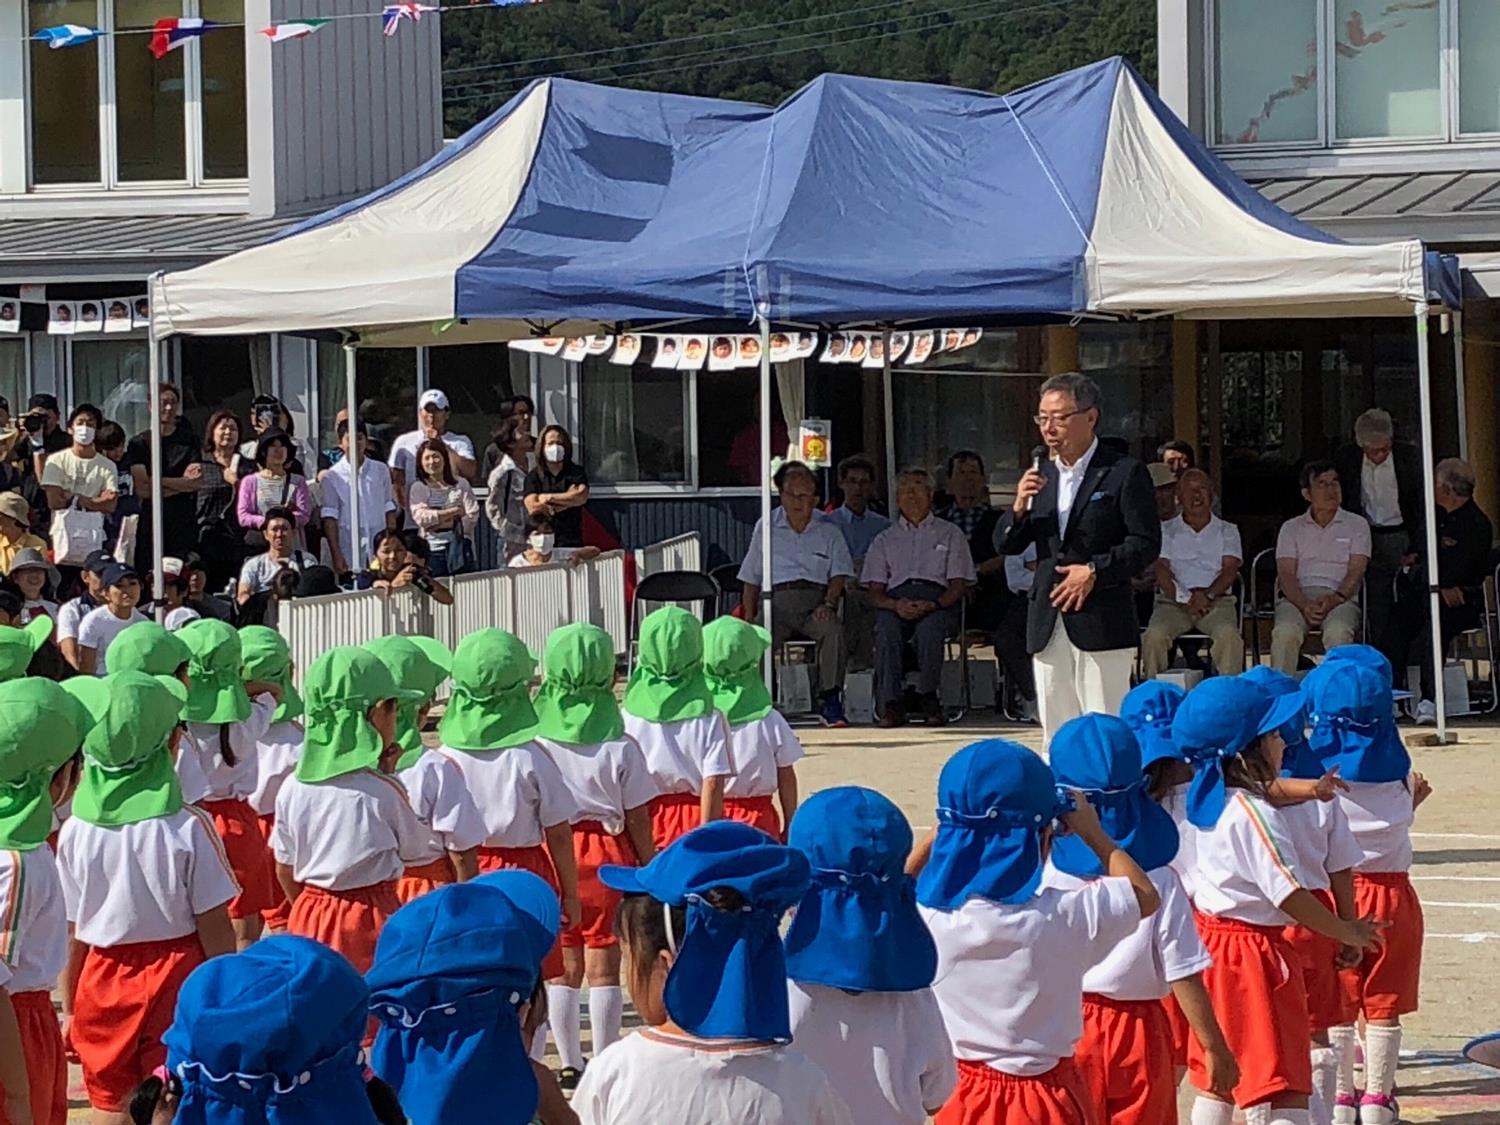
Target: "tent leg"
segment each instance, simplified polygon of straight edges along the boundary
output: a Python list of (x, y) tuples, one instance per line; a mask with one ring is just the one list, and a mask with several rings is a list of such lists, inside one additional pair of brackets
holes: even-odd
[(1414, 306), (1417, 337), (1420, 415), (1424, 446), (1423, 453), (1425, 540), (1425, 572), (1429, 598), (1431, 655), (1433, 662), (1438, 742), (1443, 743), (1450, 741), (1445, 711), (1444, 668), (1444, 651), (1441, 636), (1440, 614), (1441, 602), (1437, 571), (1438, 547), (1435, 488), (1434, 433), (1429, 346), (1429, 307), (1425, 302)]
[[(762, 591), (761, 604), (766, 629), (772, 629), (773, 601), (771, 497), (772, 485), (772, 432), (770, 330), (768, 317), (760, 316), (759, 321), (761, 351), (760, 382), (760, 453), (762, 469), (761, 508)], [(766, 684), (774, 696), (775, 689), (774, 678), (775, 656), (774, 647), (770, 650), (765, 668)]]
[(883, 376), (882, 390), (883, 394), (885, 453), (885, 468), (887, 481), (888, 513), (896, 513), (896, 486), (897, 464), (894, 440), (893, 380), (891, 357), (892, 330), (888, 327), (884, 331)]
[(164, 620), (165, 612), (162, 594), (164, 587), (164, 512), (161, 390), (162, 381), (161, 362), (161, 343), (156, 334), (154, 298), (161, 275), (157, 273), (150, 285), (150, 326), (148, 330), (148, 389), (150, 416), (150, 464), (152, 529), (151, 546), (153, 560), (152, 595), (156, 602), (156, 617), (159, 622)]
[(357, 352), (352, 340), (346, 338), (343, 346), (345, 362), (346, 408), (348, 413), (347, 430), (349, 437), (350, 485), (350, 504), (352, 552), (349, 561), (356, 574), (364, 568), (365, 545), (363, 539), (360, 506), (360, 460), (358, 446), (359, 423), (357, 393)]
[(1467, 425), (1463, 313), (1460, 309), (1451, 313), (1453, 326), (1455, 386), (1459, 456), (1463, 460), (1467, 462), (1469, 457), (1469, 443)]

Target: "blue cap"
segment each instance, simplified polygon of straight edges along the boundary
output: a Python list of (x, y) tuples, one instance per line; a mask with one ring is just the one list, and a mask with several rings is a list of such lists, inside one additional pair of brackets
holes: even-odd
[(115, 586), (124, 581), (130, 579), (140, 580), (136, 570), (127, 564), (115, 562), (104, 570), (101, 576), (101, 581), (105, 587)]
[[(598, 872), (604, 885), (628, 894), (643, 894), (669, 906), (686, 908), (687, 920), (665, 988), (664, 1001), (671, 1018), (686, 1031), (703, 1037), (790, 1041), (791, 1031), (787, 999), (785, 951), (778, 931), (782, 914), (801, 899), (810, 884), (809, 862), (801, 852), (779, 844), (758, 829), (733, 821), (716, 821), (684, 835), (642, 868), (605, 865)], [(709, 906), (701, 897), (714, 888), (729, 888), (745, 899), (746, 909), (733, 914)]]
[(991, 738), (960, 749), (942, 768), (938, 788), (938, 828), (929, 860), (918, 879), (918, 902), (935, 909), (956, 910), (973, 896), (1001, 903), (1022, 903), (1034, 895), (1042, 877), (1041, 834), (1067, 806), (1046, 763), (1035, 752), (1015, 742)]
[(1142, 769), (1164, 759), (1183, 761), (1185, 757), (1172, 740), (1171, 729), (1172, 721), (1187, 692), (1176, 684), (1154, 679), (1145, 681), (1126, 694), (1120, 709), (1120, 717), (1134, 732), (1139, 744)]
[[(1324, 773), (1321, 761), (1310, 750), (1306, 736), (1307, 717), (1304, 697), (1302, 710), (1279, 730), (1285, 745), (1282, 772), (1282, 777), (1302, 779), (1319, 779)], [(1241, 674), (1243, 678), (1258, 685), (1274, 698), (1301, 693), (1301, 686), (1292, 676), (1266, 665), (1258, 665)]]
[(1310, 719), (1309, 747), (1327, 770), (1338, 766), (1342, 779), (1360, 784), (1405, 781), (1411, 770), (1410, 754), (1402, 741), (1394, 719), (1392, 693), (1388, 681), (1375, 666), (1360, 660), (1327, 660), (1308, 673), (1302, 684)]
[(896, 804), (872, 789), (850, 786), (822, 790), (800, 805), (790, 824), (788, 844), (806, 854), (812, 869), (812, 885), (798, 905), (786, 938), (788, 976), (793, 980), (853, 991), (900, 992), (930, 987), (936, 973), (938, 950), (916, 907), (915, 881), (904, 871), (914, 841), (910, 825)]
[(1380, 676), (1387, 691), (1393, 688), (1393, 669), (1390, 661), (1378, 648), (1364, 644), (1347, 644), (1334, 647), (1326, 653), (1324, 662), (1351, 663), (1370, 669)]
[(561, 909), (557, 892), (542, 878), (533, 872), (520, 869), (503, 869), (479, 876), (470, 881), (474, 884), (491, 887), (505, 894), (525, 918), (528, 935), (532, 938), (539, 967), (551, 951), (561, 931)]
[[(521, 1033), (518, 1007), (531, 999), (539, 973), (533, 918), (519, 910), (504, 892), (475, 882), (441, 887), (408, 903), (388, 919), (378, 939), (374, 962), (366, 977), (370, 990), (370, 1011), (381, 1024), (369, 1056), (372, 1069), (396, 1090), (412, 1125), (432, 1125), (447, 1121), (499, 1121), (521, 1125), (532, 1120), (539, 1093)], [(503, 1105), (497, 1104), (495, 1090), (505, 1090)]]
[[(1123, 719), (1100, 714), (1088, 714), (1066, 722), (1053, 736), (1049, 749), (1050, 763), (1057, 783), (1069, 789), (1082, 791), (1097, 811), (1103, 830), (1147, 872), (1166, 865), (1178, 855), (1179, 833), (1171, 815), (1149, 796), (1136, 737)], [(1059, 870), (1081, 878), (1094, 878), (1105, 873), (1093, 850), (1075, 835), (1061, 834), (1054, 841), (1050, 859)]]
[(1251, 746), (1260, 735), (1275, 731), (1292, 719), (1303, 706), (1301, 695), (1291, 694), (1276, 698), (1258, 685), (1241, 677), (1217, 676), (1200, 683), (1185, 699), (1173, 721), (1173, 740), (1196, 770), (1186, 798), (1188, 820), (1198, 828), (1209, 829), (1215, 826), (1227, 802), (1222, 765), (1224, 759), (1238, 755)]
[(316, 942), (292, 935), (264, 938), (242, 952), (213, 958), (194, 969), (180, 989), (173, 1022), (163, 1037), (170, 1068), (181, 1078), (185, 1091), (174, 1120), (185, 1125), (311, 1125), (333, 1121), (372, 1125), (376, 1120), (366, 1094), (359, 1048), (368, 1017), (368, 990), (357, 972), (342, 955)]

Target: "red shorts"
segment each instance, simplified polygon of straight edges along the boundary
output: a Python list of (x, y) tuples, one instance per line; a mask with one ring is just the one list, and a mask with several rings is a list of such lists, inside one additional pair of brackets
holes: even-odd
[(281, 932), (286, 930), (290, 914), (290, 906), (279, 880), (276, 876), (274, 860), (270, 853), (271, 839), (275, 821), (273, 815), (263, 814), (258, 818), (269, 861), (271, 865), (271, 891), (272, 905), (261, 911), (262, 922), (268, 931)]
[(782, 824), (771, 795), (744, 798), (728, 797), (724, 801), (726, 818), (756, 827), (779, 841), (783, 840)]
[[(1241, 1068), (1241, 1079), (1234, 1091), (1235, 1104), (1242, 1108), (1255, 1105), (1281, 1094), (1310, 1094), (1312, 1085), (1307, 999), (1299, 961), (1279, 927), (1258, 926), (1231, 919), (1198, 914), (1198, 927), (1213, 964), (1202, 975), (1212, 1006), (1230, 1050)], [(1207, 1090), (1205, 1053), (1196, 1036), (1188, 1037), (1189, 1074), (1194, 1087)]]
[[(60, 1027), (50, 994), (44, 990), (12, 993), (10, 998), (17, 1018), (29, 1087), (33, 1125), (66, 1125), (68, 1114), (67, 1084), (68, 1068)], [(0, 1125), (13, 1125), (5, 1110), (5, 1089), (0, 1083)]]
[(288, 932), (318, 941), (343, 954), (361, 974), (367, 973), (373, 963), (377, 939), (386, 919), (401, 906), (396, 894), (396, 882), (393, 880), (355, 889), (334, 891), (306, 884), (291, 907)]
[(619, 943), (614, 931), (615, 912), (623, 895), (604, 886), (598, 877), (599, 867), (606, 865), (639, 866), (639, 860), (627, 835), (610, 835), (599, 821), (582, 821), (572, 825), (575, 856), (578, 872), (581, 918), (561, 934), (562, 947), (598, 949), (614, 947)]
[[(1357, 1015), (1357, 1006), (1352, 1004), (1342, 984), (1337, 963), (1339, 943), (1299, 925), (1285, 927), (1284, 935), (1295, 951), (1302, 970), (1308, 1001), (1311, 1032), (1321, 1032), (1335, 1026), (1352, 1023)], [(1337, 905), (1330, 890), (1311, 892), (1333, 912), (1337, 913)]]
[(1114, 1125), (1157, 1125), (1175, 1120), (1177, 1083), (1171, 1052), (1171, 1028), (1161, 1001), (1121, 1001), (1086, 992), (1083, 998), (1084, 1032), (1075, 1049), (1074, 1061), (1096, 1119)]
[(201, 806), (212, 815), (218, 832), (223, 842), (231, 869), (240, 886), (240, 894), (229, 903), (230, 919), (240, 920), (256, 916), (275, 905), (273, 864), (259, 820), (246, 801), (237, 799), (201, 801)]
[(408, 866), (397, 883), (396, 892), (399, 902), (404, 905), (438, 887), (456, 883), (456, 873), (447, 855), (426, 864)]
[(1188, 1039), (1193, 1035), (1187, 1019), (1173, 993), (1169, 992), (1160, 1002), (1168, 1022), (1171, 1035), (1171, 1055), (1174, 1068), (1185, 1068), (1187, 1064)]
[[(508, 869), (516, 869), (528, 871), (539, 876), (561, 897), (560, 882), (549, 853), (543, 844), (528, 847), (510, 848), (479, 847), (478, 852), (478, 866), (481, 874)], [(564, 972), (560, 943), (555, 943), (542, 963), (542, 980), (551, 980), (562, 976)]]
[(133, 1088), (165, 1062), (166, 1051), (160, 1040), (172, 1021), (178, 992), (189, 973), (206, 959), (196, 933), (170, 940), (134, 943), (105, 948), (89, 947), (81, 970), (75, 996), (69, 1039), (82, 1064), (84, 1084), (93, 1108), (116, 1113), (123, 1111)]
[(672, 793), (653, 798), (648, 805), (654, 843), (657, 851), (663, 850), (676, 840), (702, 825), (700, 796), (689, 793)]
[(965, 1060), (958, 1060), (958, 1083), (951, 1097), (933, 1119), (935, 1125), (1107, 1125), (1094, 1111), (1072, 1058), (1064, 1058), (1051, 1070), (1039, 1076), (1025, 1077), (1011, 1075), (984, 1064)]
[(1367, 1020), (1391, 1019), (1417, 1011), (1424, 926), (1422, 907), (1407, 873), (1354, 873), (1356, 915), (1374, 918), (1391, 923), (1383, 932), (1384, 943), (1375, 950), (1366, 952), (1360, 965), (1340, 973), (1343, 992), (1351, 1011), (1362, 1012)]

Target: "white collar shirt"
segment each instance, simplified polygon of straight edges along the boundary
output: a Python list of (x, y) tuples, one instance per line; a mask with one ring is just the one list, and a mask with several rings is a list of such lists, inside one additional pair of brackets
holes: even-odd
[(1059, 459), (1054, 459), (1054, 464), (1058, 474), (1058, 487), (1057, 506), (1059, 533), (1065, 535), (1072, 510), (1076, 502), (1078, 492), (1088, 468), (1098, 448), (1098, 441), (1096, 437), (1085, 452), (1070, 466), (1065, 464)]
[(1361, 469), (1362, 506), (1371, 526), (1376, 528), (1397, 527), (1402, 525), (1403, 519), (1395, 470), (1395, 458), (1393, 453), (1378, 464), (1372, 463), (1367, 457), (1362, 458)]
[(1163, 523), (1161, 556), (1169, 565), (1176, 588), (1176, 602), (1186, 603), (1194, 590), (1205, 590), (1216, 580), (1223, 567), (1225, 558), (1244, 559), (1240, 534), (1236, 526), (1212, 515), (1202, 531), (1193, 529), (1181, 515)]

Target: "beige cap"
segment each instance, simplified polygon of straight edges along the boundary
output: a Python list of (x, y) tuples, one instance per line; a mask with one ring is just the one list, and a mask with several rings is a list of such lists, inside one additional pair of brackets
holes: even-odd
[(29, 529), (31, 517), (30, 506), (20, 494), (15, 492), (0, 493), (0, 514), (10, 517)]
[(1148, 465), (1153, 487), (1159, 488), (1177, 485), (1177, 477), (1169, 466), (1163, 462), (1153, 462)]

